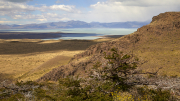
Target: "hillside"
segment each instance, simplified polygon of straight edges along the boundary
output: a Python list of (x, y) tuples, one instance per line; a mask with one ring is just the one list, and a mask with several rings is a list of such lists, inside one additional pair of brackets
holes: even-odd
[(107, 52), (112, 48), (114, 47), (118, 49), (118, 51), (123, 51), (124, 53), (133, 52), (133, 54), (139, 58), (138, 70), (140, 68), (143, 72), (148, 71), (156, 71), (159, 67), (163, 67), (158, 73), (158, 75), (167, 76), (180, 76), (180, 22), (180, 12), (165, 12), (153, 17), (151, 23), (138, 29), (137, 31), (128, 35), (122, 37), (118, 39), (113, 40), (109, 42), (105, 42), (90, 46), (91, 47), (87, 48), (85, 52), (76, 55), (72, 58), (70, 63), (68, 64), (54, 69), (40, 78), (38, 81), (47, 80), (51, 80), (56, 81), (60, 78), (71, 75), (79, 75), (79, 77), (83, 77), (83, 78), (87, 77), (89, 69), (93, 67), (93, 63), (94, 65), (98, 60), (102, 63), (106, 62), (106, 60), (102, 57), (104, 57), (103, 52)]

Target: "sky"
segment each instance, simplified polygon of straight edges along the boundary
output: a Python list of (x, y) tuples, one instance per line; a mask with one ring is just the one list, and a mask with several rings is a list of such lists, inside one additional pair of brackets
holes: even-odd
[(26, 24), (39, 23), (54, 22), (75, 20), (76, 21), (84, 21), (89, 23), (92, 22), (117, 22), (138, 21), (142, 22), (147, 21), (151, 21), (152, 17), (157, 15), (161, 13), (172, 11), (180, 11), (180, 0), (0, 0), (0, 24), (17, 24), (21, 25)]

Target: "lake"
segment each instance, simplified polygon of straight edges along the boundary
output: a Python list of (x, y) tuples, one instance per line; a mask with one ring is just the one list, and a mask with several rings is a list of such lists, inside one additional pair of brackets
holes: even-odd
[(132, 28), (128, 29), (122, 28), (74, 28), (70, 29), (42, 29), (44, 30), (30, 29), (25, 30), (23, 29), (18, 29), (4, 30), (0, 30), (2, 32), (33, 32), (40, 33), (57, 32), (63, 32), (60, 34), (62, 37), (53, 38), (45, 39), (43, 40), (56, 39), (81, 39), (90, 40), (94, 39), (103, 38), (100, 36), (111, 35), (125, 35), (130, 34), (136, 31), (138, 29), (136, 28)]

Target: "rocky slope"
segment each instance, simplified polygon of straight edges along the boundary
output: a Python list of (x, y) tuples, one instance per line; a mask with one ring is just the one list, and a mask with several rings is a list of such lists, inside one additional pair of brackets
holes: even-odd
[(136, 32), (130, 34), (109, 42), (100, 43), (95, 45), (90, 46), (86, 51), (80, 54), (75, 55), (73, 59), (68, 64), (54, 69), (42, 77), (38, 79), (38, 81), (49, 80), (57, 81), (60, 78), (65, 77), (71, 75), (79, 75), (79, 77), (83, 77), (84, 78), (88, 76), (89, 71), (97, 61), (101, 61), (99, 62), (104, 63), (107, 61), (104, 58), (104, 52), (108, 52), (110, 49), (114, 47), (118, 49), (118, 51), (122, 51), (125, 53), (133, 52), (133, 54), (139, 58), (139, 60), (138, 69), (142, 69), (144, 71), (154, 71), (158, 69), (156, 68), (163, 67), (163, 68), (159, 73), (159, 75), (176, 76), (180, 76), (180, 22), (180, 12), (165, 12), (153, 17), (151, 23), (138, 29)]

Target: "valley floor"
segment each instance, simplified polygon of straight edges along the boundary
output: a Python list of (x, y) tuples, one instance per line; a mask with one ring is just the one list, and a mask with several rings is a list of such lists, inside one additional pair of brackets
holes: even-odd
[(25, 80), (25, 81), (30, 80), (35, 80), (42, 76), (46, 73), (55, 68), (62, 65), (67, 64), (74, 55), (80, 53), (84, 51), (91, 45), (101, 42), (109, 41), (115, 38), (103, 38), (105, 39), (87, 40), (50, 40), (30, 39), (10, 39), (6, 40), (4, 39), (0, 39), (0, 81), (4, 79)]

